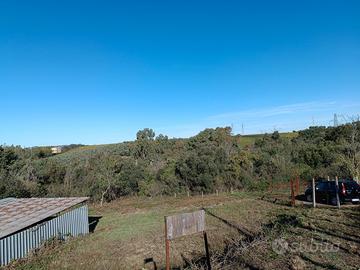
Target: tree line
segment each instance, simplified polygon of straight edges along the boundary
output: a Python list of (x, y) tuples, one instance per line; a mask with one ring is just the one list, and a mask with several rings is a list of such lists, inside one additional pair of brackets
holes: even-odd
[(288, 181), (295, 173), (303, 179), (319, 178), (336, 175), (343, 178), (353, 178), (360, 175), (360, 121), (335, 127), (313, 127), (296, 132), (294, 137), (283, 135), (276, 131), (271, 134), (265, 134), (256, 139), (254, 143), (244, 145), (241, 141), (245, 138), (240, 135), (233, 135), (230, 127), (206, 129), (195, 136), (187, 139), (171, 139), (161, 134), (157, 136), (151, 128), (138, 131), (135, 141), (95, 148), (81, 154), (81, 147), (53, 157), (47, 148), (23, 148), (16, 146), (0, 146), (0, 198), (8, 197), (55, 196), (90, 196), (93, 200), (102, 202), (133, 195), (146, 196), (168, 195), (176, 193), (197, 192), (211, 192), (224, 189), (239, 189), (258, 190), (265, 189), (273, 181)]

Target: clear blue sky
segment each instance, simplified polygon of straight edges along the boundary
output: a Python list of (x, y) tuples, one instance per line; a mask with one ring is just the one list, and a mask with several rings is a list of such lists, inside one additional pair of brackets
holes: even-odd
[(269, 132), (275, 129), (282, 131), (304, 128), (314, 123), (328, 125), (334, 113), (350, 116), (360, 113), (360, 1), (194, 1), (23, 1), (0, 1), (0, 144), (17, 144), (25, 146), (78, 143), (91, 144), (110, 143), (134, 139), (137, 130), (148, 127), (172, 137), (192, 136), (206, 127), (233, 125), (235, 134), (242, 132), (242, 123), (245, 133)]

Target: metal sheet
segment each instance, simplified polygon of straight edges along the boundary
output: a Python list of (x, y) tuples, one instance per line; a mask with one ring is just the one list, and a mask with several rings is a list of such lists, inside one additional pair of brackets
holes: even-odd
[(167, 239), (171, 240), (175, 238), (196, 233), (201, 232), (205, 230), (205, 210), (201, 210), (195, 212), (176, 215), (165, 217), (167, 232)]
[(63, 211), (88, 200), (88, 197), (76, 197), (74, 198), (37, 198), (15, 199), (2, 200), (0, 207), (0, 239), (4, 237), (26, 228), (43, 220), (53, 216)]
[(0, 205), (3, 205), (8, 203), (14, 200), (17, 200), (14, 198), (4, 198), (6, 199), (1, 199), (0, 201)]
[(0, 266), (7, 265), (12, 260), (22, 258), (28, 255), (33, 250), (40, 247), (45, 242), (53, 238), (57, 238), (66, 240), (69, 236), (74, 236), (84, 235), (89, 233), (88, 216), (88, 209), (87, 205), (83, 205), (83, 206), (76, 208), (50, 220), (38, 224), (34, 226), (11, 235), (4, 238), (0, 239)]

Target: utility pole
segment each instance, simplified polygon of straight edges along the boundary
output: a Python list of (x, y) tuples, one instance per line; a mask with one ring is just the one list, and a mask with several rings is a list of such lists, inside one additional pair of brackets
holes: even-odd
[(338, 121), (338, 117), (336, 113), (334, 115), (334, 127), (338, 127), (339, 123)]

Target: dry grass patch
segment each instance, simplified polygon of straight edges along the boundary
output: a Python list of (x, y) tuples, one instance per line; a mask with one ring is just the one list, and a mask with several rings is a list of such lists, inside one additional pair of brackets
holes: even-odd
[[(176, 213), (190, 212), (204, 207), (207, 212), (206, 219), (213, 269), (312, 269), (316, 268), (355, 269), (360, 263), (359, 245), (360, 241), (359, 232), (360, 208), (346, 208), (339, 210), (331, 208), (312, 209), (300, 206), (293, 208), (286, 205), (260, 200), (259, 193), (240, 193), (190, 197), (144, 198), (127, 198), (109, 203), (103, 206), (91, 205), (91, 214), (102, 216), (94, 233), (85, 237), (74, 239), (42, 252), (10, 267), (13, 269), (141, 269), (144, 265), (144, 259), (153, 258), (160, 270), (164, 265), (164, 216)], [(204, 244), (201, 234), (177, 239), (171, 242), (171, 261), (174, 269), (204, 269)], [(340, 249), (336, 252), (317, 253), (298, 250), (290, 251), (280, 254), (274, 251), (273, 242), (277, 239), (282, 239), (288, 243), (301, 243), (309, 246), (312, 242), (339, 244)]]

